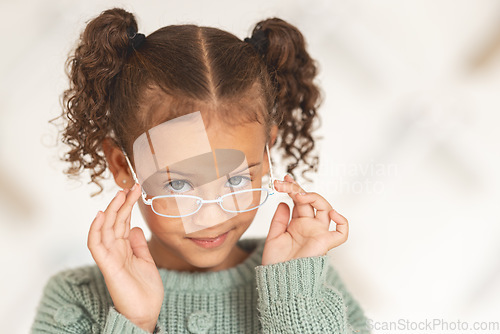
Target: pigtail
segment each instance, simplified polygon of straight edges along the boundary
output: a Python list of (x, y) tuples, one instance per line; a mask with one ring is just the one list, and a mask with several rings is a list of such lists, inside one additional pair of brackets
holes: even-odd
[(299, 162), (303, 161), (309, 168), (302, 172), (302, 177), (307, 170), (317, 171), (318, 156), (311, 156), (315, 143), (312, 133), (314, 120), (319, 120), (319, 116), (316, 111), (320, 103), (320, 91), (313, 81), (317, 73), (315, 62), (308, 54), (303, 36), (297, 28), (278, 18), (273, 18), (258, 22), (252, 33), (252, 37), (245, 40), (251, 43), (261, 56), (266, 65), (275, 90), (275, 98), (273, 118), (279, 129), (279, 142), (278, 147), (284, 148), (285, 156), (292, 159), (286, 170), (294, 176), (293, 170), (297, 167)]
[(69, 88), (62, 95), (63, 112), (61, 116), (67, 121), (67, 125), (62, 134), (62, 141), (71, 148), (62, 159), (72, 165), (64, 172), (70, 176), (76, 176), (86, 169), (90, 172), (91, 182), (95, 183), (100, 189), (94, 196), (102, 192), (102, 187), (98, 181), (107, 168), (107, 164), (102, 152), (102, 141), (110, 134), (111, 130), (109, 110), (110, 100), (109, 96), (117, 76), (122, 69), (129, 53), (129, 33), (137, 31), (137, 24), (133, 15), (122, 9), (114, 8), (103, 12), (89, 23), (80, 37), (78, 45), (66, 62), (66, 72), (70, 80)]

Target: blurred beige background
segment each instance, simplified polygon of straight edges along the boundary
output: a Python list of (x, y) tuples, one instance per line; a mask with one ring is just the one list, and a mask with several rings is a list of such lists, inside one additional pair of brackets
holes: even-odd
[[(63, 269), (94, 263), (86, 244), (88, 228), (97, 211), (106, 207), (118, 188), (108, 181), (104, 193), (94, 198), (88, 196), (97, 189), (88, 185), (88, 176), (84, 174), (80, 182), (68, 180), (62, 171), (66, 166), (57, 160), (66, 149), (57, 143), (57, 131), (47, 121), (60, 113), (59, 96), (67, 84), (62, 65), (87, 20), (109, 7), (121, 6), (137, 14), (140, 32), (148, 34), (164, 25), (186, 23), (214, 26), (229, 30), (242, 38), (247, 37), (258, 20), (276, 15), (299, 27), (308, 41), (310, 53), (320, 64), (319, 80), (326, 98), (320, 111), (323, 118), (320, 167), (314, 183), (303, 186), (322, 194), (350, 223), (350, 236), (347, 243), (331, 251), (331, 260), (371, 320), (379, 322), (405, 319), (412, 321), (439, 318), (448, 321), (500, 321), (500, 216), (499, 212), (500, 166), (500, 0), (370, 1), (365, 0), (189, 1), (120, 1), (4, 0), (0, 3), (1, 20), (0, 89), (0, 243), (1, 257), (0, 312), (2, 333), (26, 333), (31, 325), (44, 286), (49, 277)], [(245, 236), (265, 236), (278, 199), (261, 210)], [(144, 227), (138, 210), (134, 210), (133, 225)], [(277, 166), (277, 176), (283, 176), (284, 169)]]

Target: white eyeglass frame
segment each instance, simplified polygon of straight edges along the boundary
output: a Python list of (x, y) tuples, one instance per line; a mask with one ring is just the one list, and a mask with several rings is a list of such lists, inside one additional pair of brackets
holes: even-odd
[[(274, 178), (272, 170), (272, 165), (269, 152), (268, 144), (266, 142), (266, 149), (269, 165), (269, 172), (270, 176), (269, 183), (269, 189), (263, 188), (255, 188), (242, 190), (233, 192), (220, 196), (216, 199), (212, 200), (205, 200), (201, 197), (189, 195), (163, 195), (155, 196), (150, 199), (146, 199), (147, 195), (144, 189), (141, 186), (143, 204), (149, 205), (154, 213), (160, 216), (172, 218), (179, 218), (192, 215), (199, 211), (204, 204), (209, 203), (217, 203), (225, 212), (239, 213), (251, 211), (256, 209), (263, 205), (268, 200), (269, 196), (274, 194), (275, 190), (274, 185)], [(157, 212), (152, 205), (153, 200), (161, 198), (170, 198), (172, 197), (194, 198), (199, 200), (198, 203), (199, 205), (197, 210), (191, 213), (184, 215), (167, 215)], [(256, 191), (257, 190), (265, 191), (268, 193), (265, 200), (259, 205), (251, 209), (240, 211), (234, 211), (225, 209), (222, 205), (222, 202), (225, 197), (244, 192)], [(139, 181), (134, 170), (127, 154), (123, 148), (121, 148), (122, 152), (124, 155), (132, 175), (135, 183), (139, 184)]]

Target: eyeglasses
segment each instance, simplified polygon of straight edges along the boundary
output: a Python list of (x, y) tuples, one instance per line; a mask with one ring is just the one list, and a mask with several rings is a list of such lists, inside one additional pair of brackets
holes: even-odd
[[(142, 199), (145, 204), (151, 206), (153, 212), (158, 215), (171, 218), (178, 218), (192, 215), (199, 211), (204, 204), (213, 203), (217, 203), (225, 212), (238, 213), (254, 210), (261, 206), (265, 203), (269, 196), (274, 194), (274, 178), (272, 172), (272, 166), (268, 146), (266, 143), (266, 148), (269, 164), (269, 171), (270, 175), (269, 182), (269, 189), (263, 188), (255, 188), (242, 190), (225, 194), (213, 200), (205, 200), (201, 197), (189, 195), (165, 195), (155, 196), (147, 200), (147, 195), (144, 189), (142, 189)], [(138, 179), (126, 152), (121, 148), (136, 183), (139, 183)]]

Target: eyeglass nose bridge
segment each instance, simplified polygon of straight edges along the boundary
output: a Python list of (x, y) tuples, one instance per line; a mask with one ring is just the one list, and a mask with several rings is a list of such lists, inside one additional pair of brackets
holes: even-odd
[(202, 205), (206, 203), (220, 203), (218, 204), (222, 203), (222, 196), (220, 196), (216, 199), (212, 200), (205, 200), (201, 198), (200, 197), (201, 201), (200, 202)]
[(222, 207), (223, 196), (219, 196), (217, 199), (211, 200), (205, 200), (199, 196), (197, 200), (199, 205), (198, 206), (197, 210), (190, 214), (188, 215), (193, 215), (199, 211), (205, 203), (217, 203), (223, 211), (227, 211)]
[(200, 197), (199, 202), (200, 206), (198, 208), (195, 213), (199, 211), (204, 204), (215, 203), (219, 204), (220, 208), (225, 211), (223, 206), (222, 205), (223, 197), (225, 196), (220, 196), (215, 199), (208, 199), (206, 200)]

